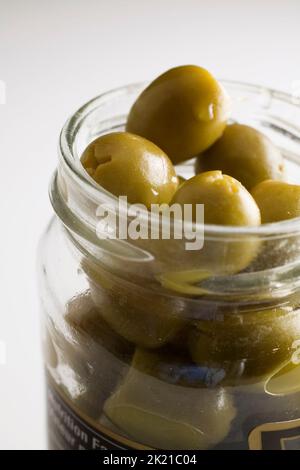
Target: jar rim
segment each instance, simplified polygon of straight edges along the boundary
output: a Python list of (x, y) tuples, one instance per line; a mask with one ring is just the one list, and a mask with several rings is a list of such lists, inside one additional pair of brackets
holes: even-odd
[[(113, 204), (117, 204), (117, 197), (110, 193), (95, 182), (84, 169), (80, 162), (80, 156), (75, 154), (73, 146), (74, 140), (78, 131), (85, 120), (96, 108), (103, 105), (113, 99), (121, 97), (134, 90), (139, 90), (148, 85), (148, 82), (138, 82), (112, 89), (93, 98), (80, 107), (66, 122), (61, 131), (59, 139), (59, 150), (60, 162), (92, 198), (96, 200), (100, 195)], [(281, 237), (294, 234), (300, 232), (300, 217), (295, 218), (273, 223), (265, 224), (256, 227), (240, 226), (227, 226), (221, 225), (205, 224), (205, 233), (209, 236), (224, 237), (249, 236), (255, 236), (267, 238)], [(257, 94), (264, 94), (283, 102), (298, 108), (300, 107), (300, 99), (295, 97), (291, 94), (271, 88), (250, 83), (225, 79), (227, 80), (220, 80), (224, 86), (228, 85), (242, 91)], [(197, 225), (192, 223), (194, 230), (197, 230)], [(147, 217), (147, 211), (144, 216)]]

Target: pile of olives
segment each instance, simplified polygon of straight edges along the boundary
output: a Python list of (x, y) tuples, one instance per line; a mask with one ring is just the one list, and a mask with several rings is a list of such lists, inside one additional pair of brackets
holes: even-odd
[[(230, 98), (221, 84), (206, 70), (198, 66), (189, 65), (172, 68), (156, 78), (138, 97), (130, 109), (124, 132), (115, 132), (100, 136), (88, 145), (81, 158), (82, 165), (92, 178), (102, 187), (116, 196), (127, 196), (128, 204), (142, 204), (150, 211), (152, 204), (175, 206), (179, 206), (204, 204), (204, 222), (207, 229), (212, 226), (255, 227), (300, 216), (300, 186), (290, 184), (286, 179), (285, 163), (281, 152), (269, 138), (258, 130), (242, 123), (232, 122)], [(188, 295), (198, 291), (193, 285), (202, 280), (205, 272), (209, 277), (239, 273), (245, 270), (268, 269), (281, 261), (282, 255), (287, 258), (286, 249), (275, 243), (261, 243), (258, 237), (242, 236), (235, 232), (227, 243), (220, 243), (221, 229), (217, 239), (206, 237), (204, 246), (196, 255), (186, 250), (181, 242), (174, 240), (156, 242), (151, 239), (147, 243), (137, 240), (135, 244), (159, 260), (161, 269), (156, 278), (164, 288)], [(176, 166), (192, 158), (195, 160), (195, 176), (186, 180), (176, 173)], [(289, 247), (291, 259), (295, 254), (293, 247)], [(193, 214), (191, 222), (197, 222)]]
[[(113, 426), (113, 430), (149, 447), (164, 449), (209, 449), (240, 436), (240, 426), (254, 407), (257, 413), (265, 413), (267, 409), (280, 420), (292, 401), (299, 404), (300, 378), (300, 367), (291, 362), (292, 346), (300, 334), (299, 312), (290, 306), (251, 312), (228, 313), (223, 319), (182, 322), (179, 318), (171, 320), (172, 306), (166, 303), (163, 310), (160, 299), (152, 299), (153, 306), (147, 310), (139, 305), (139, 294), (127, 290), (122, 294), (129, 300), (122, 313), (116, 306), (118, 299), (118, 284), (115, 284), (116, 300), (112, 302), (113, 292), (107, 293), (90, 289), (75, 297), (67, 305), (64, 319), (66, 331), (60, 332), (53, 325), (49, 325), (46, 345), (48, 366), (56, 371), (62, 392), (72, 401), (76, 409), (98, 422)], [(132, 328), (134, 317), (142, 322), (145, 317), (145, 329), (139, 324)], [(266, 395), (265, 386), (270, 390), (271, 397)], [(94, 296), (103, 294), (103, 301)], [(168, 325), (171, 329), (167, 338), (166, 333)]]
[[(188, 319), (183, 298), (164, 294), (172, 288), (189, 297), (196, 295), (196, 291), (183, 289), (188, 279), (197, 279), (197, 273), (191, 271), (185, 274), (171, 272), (161, 280), (160, 290), (137, 289), (127, 280), (121, 280), (87, 258), (83, 259), (82, 268), (88, 278), (89, 289), (83, 299), (74, 299), (67, 307), (66, 322), (74, 333), (76, 341), (61, 347), (64, 352), (61, 362), (77, 370), (84, 388), (78, 399), (92, 417), (99, 418), (102, 410), (110, 421), (127, 435), (150, 446), (167, 449), (206, 449), (218, 445), (228, 436), (238, 413), (233, 394), (228, 390), (237, 386), (266, 381), (268, 377), (288, 364), (292, 353), (291, 346), (300, 334), (297, 306), (265, 307), (260, 311), (232, 311), (224, 306), (220, 312), (211, 300), (195, 320)], [(144, 204), (149, 210), (152, 204), (204, 204), (204, 224), (237, 227), (254, 227), (300, 216), (300, 187), (286, 181), (284, 160), (278, 148), (261, 132), (244, 124), (230, 121), (230, 98), (220, 83), (204, 68), (189, 65), (173, 68), (155, 79), (139, 96), (129, 112), (125, 132), (116, 132), (104, 135), (91, 142), (81, 157), (82, 166), (100, 186), (116, 196), (127, 196), (129, 204)], [(235, 274), (247, 268), (261, 248), (256, 240), (239, 242), (233, 241), (227, 252), (217, 252), (210, 241), (197, 258), (197, 263), (216, 274), (223, 273)], [(195, 157), (195, 175), (187, 180), (176, 174), (176, 165)], [(57, 350), (62, 339), (53, 335)], [(108, 384), (100, 394), (103, 381)]]
[[(285, 163), (280, 151), (269, 138), (256, 129), (241, 123), (230, 122), (231, 103), (229, 97), (221, 84), (206, 70), (197, 66), (188, 65), (176, 67), (160, 75), (142, 92), (133, 105), (128, 115), (125, 132), (116, 132), (101, 136), (92, 142), (83, 153), (81, 160), (84, 167), (95, 181), (116, 196), (127, 195), (129, 203), (141, 203), (150, 208), (151, 204), (164, 203), (202, 203), (205, 207), (205, 223), (232, 226), (257, 226), (261, 223), (269, 223), (300, 216), (299, 196), (300, 188), (285, 181)], [(186, 181), (177, 176), (174, 166), (196, 156), (196, 176)], [(278, 203), (274, 204), (274, 194)]]

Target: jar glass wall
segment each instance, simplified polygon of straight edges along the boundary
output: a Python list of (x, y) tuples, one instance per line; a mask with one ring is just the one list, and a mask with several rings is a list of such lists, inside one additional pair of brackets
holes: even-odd
[[(102, 95), (83, 106), (66, 124), (60, 138), (59, 165), (51, 183), (50, 194), (55, 214), (42, 239), (39, 252), (39, 266), (41, 301), (43, 313), (45, 359), (48, 389), (49, 444), (51, 448), (91, 448), (240, 449), (297, 445), (300, 422), (300, 302), (300, 223), (298, 219), (252, 228), (205, 226), (204, 247), (199, 252), (187, 251), (183, 240), (111, 240), (99, 238), (97, 207), (106, 203), (120, 220), (125, 216), (116, 198), (99, 187), (82, 168), (79, 158), (88, 144), (103, 133), (122, 130), (130, 107), (145, 84), (122, 88)], [(272, 138), (285, 155), (290, 181), (300, 181), (300, 127), (300, 109), (291, 97), (279, 92), (244, 84), (224, 82), (233, 100), (233, 120), (254, 126)], [(184, 177), (192, 176), (195, 164), (193, 160), (175, 168)], [(264, 428), (267, 424), (278, 433), (271, 438)]]

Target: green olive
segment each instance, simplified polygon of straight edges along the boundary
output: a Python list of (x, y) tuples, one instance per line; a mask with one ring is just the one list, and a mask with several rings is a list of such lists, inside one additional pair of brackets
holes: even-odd
[(199, 364), (205, 364), (209, 361), (221, 365), (227, 361), (234, 362), (244, 360), (244, 380), (251, 379), (256, 381), (271, 374), (281, 365), (290, 360), (294, 352), (293, 345), (300, 335), (300, 315), (298, 310), (294, 311), (292, 307), (277, 308), (234, 314), (224, 314), (222, 321), (197, 321), (190, 337), (189, 344), (192, 359)]
[[(177, 385), (172, 374), (172, 368), (165, 368), (165, 381), (155, 375), (157, 356), (141, 350), (137, 350), (133, 360), (132, 366), (119, 389), (105, 402), (104, 412), (111, 421), (135, 440), (147, 446), (160, 449), (209, 449), (224, 440), (230, 431), (231, 423), (237, 413), (231, 397), (223, 388), (190, 388)], [(150, 364), (153, 358), (154, 364)]]
[(260, 209), (262, 219), (262, 223), (271, 223), (293, 218), (300, 217), (300, 185), (295, 185), (280, 181), (267, 180), (260, 183), (252, 189), (251, 193)]
[(175, 67), (167, 71), (154, 80), (141, 94), (131, 108), (127, 122), (126, 130), (142, 136), (152, 141), (165, 151), (175, 164), (190, 158), (204, 151), (210, 146), (222, 135), (229, 116), (230, 106), (229, 98), (223, 88), (208, 71), (200, 67), (192, 65)]
[(284, 163), (282, 155), (276, 146), (263, 134), (254, 128), (241, 124), (235, 123), (226, 127), (222, 136), (217, 142), (198, 157), (196, 165), (196, 172), (215, 170), (220, 170), (238, 180), (249, 190), (259, 183), (266, 179), (282, 180), (284, 177)]
[[(293, 218), (300, 217), (300, 186), (287, 183), (282, 181), (267, 180), (260, 183), (252, 189), (251, 193), (260, 209), (261, 213), (262, 223), (273, 223)], [(298, 231), (296, 230), (290, 233), (288, 237), (279, 236), (266, 238), (261, 247), (260, 254), (251, 267), (253, 271), (259, 271), (278, 267), (282, 268), (284, 266), (299, 260), (300, 252), (300, 240)]]
[[(165, 252), (169, 254), (169, 259), (164, 262), (170, 266), (158, 277), (163, 286), (181, 293), (191, 295), (201, 295), (205, 293), (202, 289), (194, 288), (193, 284), (201, 282), (206, 278), (216, 275), (230, 274), (238, 272), (246, 268), (257, 255), (260, 245), (259, 241), (255, 235), (232, 233), (227, 237), (221, 229), (219, 233), (212, 233), (204, 226), (204, 244), (200, 251), (189, 251), (185, 249), (181, 240), (168, 240), (165, 246)], [(195, 208), (197, 204), (204, 204), (204, 223), (217, 225), (246, 226), (258, 226), (260, 222), (260, 212), (254, 200), (250, 194), (238, 181), (224, 174), (220, 171), (213, 171), (197, 175), (183, 183), (173, 197), (171, 204), (177, 203), (181, 205), (190, 204)], [(180, 262), (176, 261), (180, 252)], [(159, 255), (164, 256), (161, 248)], [(172, 255), (171, 250), (177, 255)]]
[(60, 378), (60, 385), (62, 390), (79, 410), (94, 418), (98, 418), (101, 414), (103, 404), (105, 400), (111, 393), (127, 370), (132, 353), (132, 347), (121, 337), (117, 336), (103, 320), (94, 304), (88, 290), (82, 294), (75, 297), (67, 304), (65, 316), (65, 328), (63, 332), (52, 326), (49, 331), (57, 353), (58, 361), (57, 371)]
[(256, 226), (260, 225), (260, 212), (253, 198), (247, 190), (243, 187), (241, 183), (228, 175), (224, 175), (221, 171), (208, 171), (210, 172), (201, 173), (188, 180), (178, 189), (173, 198), (171, 204), (176, 203), (183, 205), (186, 204), (204, 204), (204, 220), (206, 224), (226, 225), (237, 226)]
[(178, 299), (173, 299), (147, 288), (141, 286), (137, 289), (136, 285), (115, 276), (105, 271), (97, 264), (92, 264), (87, 258), (82, 264), (84, 270), (88, 278), (93, 299), (99, 310), (100, 314), (104, 319), (117, 334), (129, 341), (142, 347), (151, 348), (158, 348), (171, 341), (185, 325), (185, 321), (182, 315), (182, 305)]
[[(124, 360), (131, 358), (132, 352), (132, 346), (124, 339), (116, 334), (104, 320), (99, 310), (93, 300), (90, 290), (88, 290), (74, 298), (67, 304), (65, 317), (65, 321), (71, 329), (73, 340), (79, 344), (79, 353), (84, 353), (84, 347), (80, 346), (86, 346), (86, 352), (91, 352), (95, 357), (105, 349), (115, 357)], [(92, 355), (89, 362), (93, 359)]]
[(125, 132), (118, 132), (105, 135), (98, 138), (89, 145), (82, 155), (81, 160), (83, 166), (97, 183), (116, 196), (127, 196), (129, 203), (138, 203), (143, 204), (148, 208), (153, 204), (169, 203), (178, 186), (178, 179), (172, 164), (167, 155), (153, 143), (141, 137)]

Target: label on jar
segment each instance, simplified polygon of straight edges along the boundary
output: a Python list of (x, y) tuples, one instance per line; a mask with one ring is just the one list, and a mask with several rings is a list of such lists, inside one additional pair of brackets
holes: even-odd
[(249, 450), (300, 450), (300, 419), (285, 422), (269, 423), (264, 424), (257, 427), (249, 434)]
[(47, 384), (47, 401), (48, 423), (48, 435), (49, 449), (54, 450), (100, 450), (117, 449), (121, 450), (136, 449), (150, 449), (121, 436), (117, 435), (112, 431), (101, 424), (91, 419), (75, 408), (71, 401), (66, 397), (62, 393), (50, 377), (48, 377)]
[[(48, 436), (49, 446), (50, 450), (109, 450), (113, 449), (126, 450), (131, 449), (150, 450), (150, 448), (142, 445), (116, 433), (102, 424), (90, 418), (76, 408), (69, 398), (65, 396), (54, 382), (52, 378), (48, 376), (47, 385)], [(253, 429), (249, 435), (248, 444), (250, 450), (300, 450), (300, 419), (288, 421), (262, 424)]]

